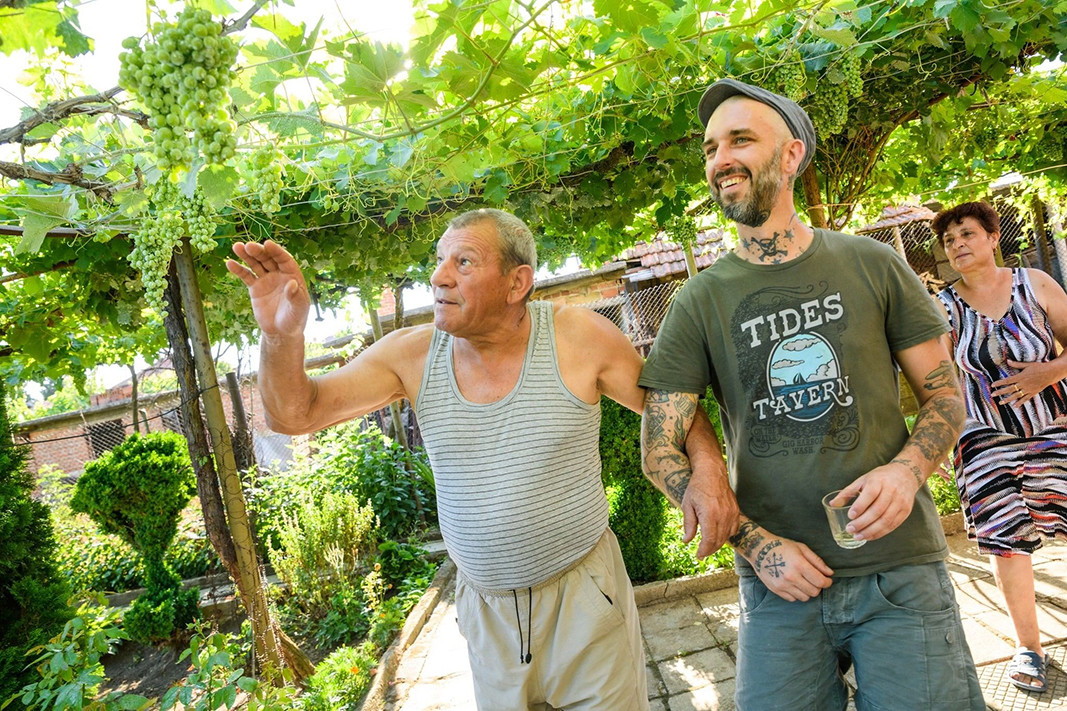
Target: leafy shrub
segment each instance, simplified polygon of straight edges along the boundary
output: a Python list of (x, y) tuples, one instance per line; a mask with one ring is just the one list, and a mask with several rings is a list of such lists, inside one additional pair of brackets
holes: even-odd
[(164, 561), (165, 552), (176, 535), (179, 516), (195, 491), (194, 479), (184, 439), (175, 433), (162, 432), (143, 435), (133, 434), (119, 445), (87, 465), (71, 500), (71, 510), (88, 514), (103, 532), (117, 535), (141, 554), (144, 566), (146, 592), (134, 602), (128, 614), (126, 626), (133, 639), (146, 642), (164, 639), (170, 636), (176, 626), (183, 626), (197, 614), (195, 591), (182, 591), (179, 577)]
[[(57, 504), (52, 507), (53, 521), (59, 543), (57, 549), (58, 567), (74, 593), (98, 592), (120, 592), (145, 587), (144, 567), (140, 554), (116, 536), (102, 533), (87, 515), (71, 513), (70, 508)], [(164, 559), (167, 566), (183, 579), (197, 577), (217, 571), (221, 567), (217, 555), (203, 532), (203, 521), (198, 515), (183, 517), (175, 539), (165, 552)]]
[(106, 606), (101, 596), (82, 605), (60, 633), (48, 643), (37, 648), (43, 652), (34, 662), (37, 680), (27, 685), (15, 696), (8, 699), (0, 708), (4, 708), (17, 700), (28, 711), (43, 710), (68, 711), (109, 711), (145, 709), (152, 705), (152, 701), (141, 696), (112, 691), (101, 697), (98, 693), (100, 684), (105, 680), (101, 657), (112, 651), (117, 644), (129, 636), (119, 626), (119, 611)]
[(407, 606), (405, 613), (412, 606), (429, 586), (437, 570), (437, 564), (430, 560), (426, 551), (417, 545), (392, 541), (386, 541), (379, 544), (376, 566), (388, 587), (397, 590), (396, 594)]
[[(682, 514), (643, 476), (640, 447), (640, 416), (607, 398), (601, 398), (602, 420), (600, 438), (600, 453), (603, 464), (603, 477), (609, 502), (609, 525), (616, 534), (629, 575), (636, 582), (641, 582), (694, 574), (732, 565), (734, 552), (727, 545), (702, 561), (695, 558), (700, 535), (688, 544), (682, 544)], [(722, 446), (722, 436), (719, 409), (710, 388), (702, 402)]]
[[(961, 503), (957, 487), (954, 482), (947, 482), (935, 473), (927, 481), (930, 490), (939, 515), (944, 516), (961, 510)], [(950, 473), (954, 479), (954, 471), (950, 468)]]
[(70, 617), (71, 612), (67, 604), (68, 587), (59, 573), (56, 558), (56, 544), (47, 506), (30, 498), (35, 486), (34, 478), (26, 469), (29, 448), (13, 445), (4, 399), (0, 392), (0, 701), (34, 679), (33, 671), (27, 669), (27, 650), (51, 638)]
[(179, 707), (187, 711), (212, 711), (235, 708), (239, 692), (247, 692), (250, 698), (247, 708), (253, 711), (290, 711), (301, 706), (296, 690), (292, 684), (277, 688), (245, 674), (243, 668), (244, 657), (234, 636), (214, 630), (197, 622), (196, 630), (190, 641), (190, 646), (181, 655), (181, 659), (189, 659), (192, 672), (187, 678), (167, 691), (161, 701), (161, 710), (168, 711)]
[(658, 579), (664, 566), (661, 544), (665, 529), (668, 501), (643, 475), (640, 446), (640, 416), (604, 396), (601, 402), (600, 456), (603, 464), (602, 475), (607, 491), (609, 506), (609, 525), (617, 536), (628, 573), (634, 581), (646, 581)]
[(317, 502), (328, 492), (352, 494), (361, 504), (369, 501), (380, 521), (380, 531), (383, 538), (403, 538), (436, 521), (436, 502), (431, 471), (424, 450), (406, 453), (400, 445), (383, 436), (378, 427), (370, 426), (363, 430), (359, 421), (341, 424), (319, 435), (310, 454), (296, 456), (288, 471), (279, 474), (252, 476), (247, 484), (249, 503), (254, 515), (257, 535), (269, 548), (278, 549), (281, 545), (277, 534), (283, 525), (284, 513), (307, 498)]
[(359, 703), (369, 687), (372, 679), (371, 672), (377, 664), (376, 651), (372, 642), (366, 642), (358, 647), (343, 647), (336, 650), (318, 664), (315, 674), (308, 680), (307, 690), (303, 698), (306, 711), (323, 711), (354, 710), (359, 708)]
[(376, 601), (369, 599), (363, 577), (371, 567), (377, 548), (376, 520), (372, 508), (360, 505), (353, 494), (328, 492), (317, 503), (309, 497), (290, 515), (283, 516), (283, 526), (278, 532), (281, 548), (271, 548), (271, 557), (280, 579), (289, 585), (288, 596), (283, 614), (291, 621), (301, 623), (320, 645), (326, 646), (352, 641), (368, 633), (372, 627), (371, 620)]
[(271, 556), (276, 572), (308, 612), (314, 614), (327, 608), (333, 588), (343, 581), (357, 580), (377, 551), (377, 536), (374, 513), (370, 507), (360, 505), (359, 500), (350, 494), (330, 492), (317, 502), (309, 498), (291, 515), (283, 517), (283, 526), (278, 533), (282, 548), (272, 549)]

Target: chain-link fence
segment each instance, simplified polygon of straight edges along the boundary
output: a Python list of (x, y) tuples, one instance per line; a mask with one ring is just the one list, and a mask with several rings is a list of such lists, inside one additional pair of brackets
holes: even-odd
[[(85, 464), (116, 446), (134, 432), (142, 433), (169, 431), (186, 434), (180, 411), (182, 401), (177, 390), (139, 396), (135, 419), (132, 398), (128, 397), (75, 412), (41, 418), (15, 426), (15, 438), (17, 442), (30, 445), (30, 467), (37, 470), (45, 466), (58, 468), (73, 480), (81, 473)], [(235, 449), (250, 436), (254, 460), (261, 468), (284, 469), (293, 458), (294, 448), (306, 446), (307, 438), (296, 438), (271, 432), (265, 425), (253, 383), (246, 379), (235, 387), (220, 386), (224, 410), (234, 436)], [(236, 408), (234, 398), (242, 399)]]
[(637, 290), (626, 289), (619, 296), (577, 305), (600, 313), (615, 323), (623, 333), (627, 335), (639, 352), (646, 357), (673, 297), (686, 281), (680, 279), (665, 282)]
[[(935, 213), (926, 207), (902, 206), (884, 210), (880, 221), (860, 230), (859, 234), (864, 234), (894, 247), (920, 277), (931, 293), (935, 293), (960, 277), (950, 265), (943, 249), (934, 235), (930, 226)], [(1063, 251), (1063, 246), (1047, 238), (1053, 231), (1053, 226), (1042, 209), (1040, 216), (1021, 214), (1016, 206), (1003, 197), (995, 196), (988, 200), (997, 211), (1001, 220), (1000, 252), (1005, 266), (1013, 267), (1020, 266), (1038, 268), (1049, 273), (1061, 283), (1062, 279), (1057, 252)], [(1038, 225), (1037, 235), (1030, 225)]]

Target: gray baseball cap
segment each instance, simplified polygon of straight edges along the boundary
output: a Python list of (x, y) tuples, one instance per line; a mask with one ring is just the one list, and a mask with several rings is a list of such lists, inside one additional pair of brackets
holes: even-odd
[(816, 141), (815, 129), (807, 113), (795, 102), (785, 97), (756, 86), (728, 78), (715, 81), (703, 94), (698, 105), (698, 115), (702, 126), (706, 127), (711, 116), (721, 103), (732, 96), (742, 95), (771, 107), (782, 117), (794, 137), (802, 141), (805, 147), (805, 153), (797, 174), (803, 172), (814, 157)]

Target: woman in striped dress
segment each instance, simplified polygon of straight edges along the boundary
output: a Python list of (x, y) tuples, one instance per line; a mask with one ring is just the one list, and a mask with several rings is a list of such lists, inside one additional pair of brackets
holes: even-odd
[(1067, 361), (1067, 351), (1057, 357), (1056, 341), (1067, 342), (1067, 294), (1048, 274), (1034, 269), (998, 267), (994, 256), (1000, 234), (999, 216), (987, 203), (964, 203), (939, 214), (931, 224), (960, 280), (937, 295), (947, 311), (951, 327), (951, 345), (966, 399), (967, 421), (955, 450), (956, 479), (969, 537), (978, 542), (980, 552), (990, 555), (993, 571), (1014, 626), (1019, 649), (1008, 670), (1015, 686), (1042, 693), (1047, 685), (1047, 658), (1041, 645), (1030, 554), (1041, 546), (1043, 537), (1067, 538)]

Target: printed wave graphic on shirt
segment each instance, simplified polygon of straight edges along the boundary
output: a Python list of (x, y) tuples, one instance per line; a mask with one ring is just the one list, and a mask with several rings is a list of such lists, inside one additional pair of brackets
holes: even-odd
[(772, 416), (784, 415), (794, 420), (804, 422), (818, 419), (831, 410), (834, 404), (849, 405), (853, 401), (848, 392), (848, 377), (841, 378), (838, 359), (831, 345), (817, 333), (801, 333), (782, 340), (775, 345), (768, 357), (767, 375), (771, 396), (754, 404), (761, 420)]

